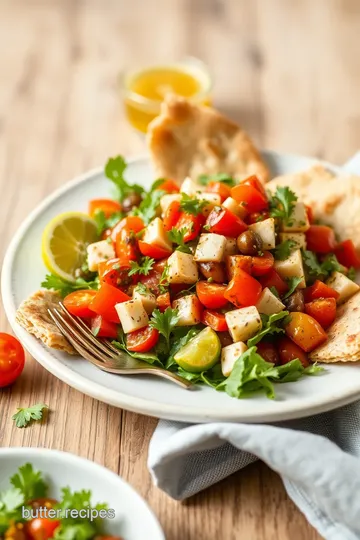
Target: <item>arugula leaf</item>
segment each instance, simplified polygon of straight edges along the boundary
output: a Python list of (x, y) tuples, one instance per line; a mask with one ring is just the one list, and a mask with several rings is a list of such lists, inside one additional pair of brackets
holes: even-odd
[(123, 157), (119, 155), (114, 158), (109, 158), (109, 159), (105, 166), (105, 175), (115, 184), (118, 193), (118, 197), (121, 203), (129, 194), (136, 192), (135, 193), (142, 195), (144, 191), (143, 187), (137, 184), (129, 185), (124, 178), (124, 173), (126, 169), (127, 165)]
[(172, 365), (176, 364), (174, 357), (177, 352), (184, 346), (196, 335), (200, 332), (200, 329), (196, 327), (180, 327), (174, 328), (172, 337), (171, 342), (171, 346), (169, 354), (165, 366), (168, 370)]
[(136, 275), (134, 274), (141, 275), (148, 275), (152, 269), (153, 265), (154, 265), (155, 261), (154, 259), (147, 256), (141, 258), (140, 264), (136, 261), (130, 261), (130, 266), (131, 268), (128, 273), (129, 276)]
[(27, 463), (19, 468), (18, 472), (11, 477), (10, 481), (12, 485), (22, 493), (24, 502), (28, 502), (32, 500), (42, 498), (47, 496), (48, 487), (44, 480), (40, 471), (36, 471), (30, 463)]
[(272, 217), (276, 217), (281, 219), (286, 224), (291, 224), (291, 218), (297, 199), (297, 195), (287, 186), (285, 187), (277, 187), (275, 194), (271, 197), (270, 204), (271, 209), (270, 214)]
[(350, 280), (355, 281), (356, 279), (356, 269), (353, 267), (349, 267), (348, 271), (347, 276)]
[(289, 239), (277, 245), (273, 251), (272, 251), (274, 256), (276, 260), (284, 260), (288, 258), (291, 254), (293, 250), (297, 245), (297, 243), (293, 240)]
[(36, 421), (42, 419), (43, 415), (43, 411), (49, 407), (44, 404), (37, 404), (27, 408), (18, 408), (16, 413), (11, 417), (15, 422), (16, 427), (21, 428), (26, 427), (32, 420)]
[(277, 287), (272, 286), (270, 287), (269, 288), (269, 289), (272, 293), (276, 297), (279, 299), (280, 299), (280, 296), (277, 289), (275, 288)]
[(124, 217), (124, 213), (119, 211), (112, 214), (107, 218), (102, 210), (97, 210), (94, 215), (93, 218), (97, 225), (97, 229), (99, 236), (107, 229), (113, 227)]
[(178, 311), (169, 307), (162, 313), (157, 309), (155, 309), (152, 314), (152, 317), (149, 322), (149, 325), (153, 328), (157, 329), (162, 336), (164, 336), (168, 349), (170, 349), (170, 336), (174, 328), (179, 320), (179, 316)]
[(200, 200), (196, 198), (191, 197), (185, 193), (181, 193), (182, 198), (180, 202), (180, 208), (186, 213), (191, 214), (195, 216), (202, 213), (203, 208), (208, 204), (208, 202), (204, 200)]
[(170, 239), (172, 243), (178, 244), (178, 246), (176, 250), (186, 253), (190, 253), (191, 254), (192, 252), (190, 248), (184, 241), (184, 237), (189, 231), (190, 230), (186, 227), (180, 228), (182, 229), (176, 229), (174, 226), (168, 233), (169, 239)]
[(247, 341), (247, 346), (250, 348), (257, 344), (259, 342), (267, 335), (273, 335), (279, 333), (285, 333), (282, 325), (289, 321), (287, 319), (289, 315), (289, 311), (282, 311), (275, 314), (269, 315), (261, 314), (262, 324), (262, 329), (254, 336)]
[(155, 190), (147, 193), (147, 194), (138, 207), (133, 209), (132, 214), (140, 217), (144, 222), (147, 225), (155, 218), (159, 209), (161, 197), (167, 193), (162, 190)]
[(284, 299), (288, 298), (291, 294), (293, 294), (299, 284), (303, 279), (302, 277), (291, 277), (286, 280), (289, 288), (288, 292), (283, 296), (283, 300)]
[(68, 282), (59, 277), (52, 274), (47, 274), (44, 281), (41, 283), (41, 287), (48, 289), (53, 289), (59, 292), (62, 297), (64, 297), (72, 292), (76, 290), (91, 289), (97, 290), (99, 287), (99, 279), (97, 275), (93, 281), (87, 281), (82, 278), (77, 278), (75, 282), (73, 283)]
[(220, 182), (229, 186), (230, 187), (232, 187), (236, 185), (234, 178), (229, 175), (225, 173), (214, 173), (216, 174), (211, 174), (209, 175), (203, 174), (198, 177), (198, 183), (202, 185), (207, 185), (211, 182)]
[(332, 274), (332, 272), (337, 271), (345, 274), (345, 269), (338, 261), (335, 254), (331, 254), (327, 255), (322, 263), (320, 263), (316, 256), (312, 251), (306, 250), (302, 250), (302, 258), (306, 273), (309, 279), (313, 281), (317, 279), (324, 280)]

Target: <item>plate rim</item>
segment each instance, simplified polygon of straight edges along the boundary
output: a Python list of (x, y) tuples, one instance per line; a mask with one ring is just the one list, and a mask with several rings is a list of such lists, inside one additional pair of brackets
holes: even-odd
[[(360, 392), (360, 382), (359, 387), (348, 392), (342, 391), (332, 399), (316, 401), (316, 395), (305, 411), (301, 402), (284, 411), (272, 411), (253, 414), (239, 410), (218, 409), (198, 408), (194, 412), (191, 407), (167, 404), (126, 394), (120, 391), (107, 388), (97, 382), (91, 381), (85, 376), (73, 371), (54, 357), (46, 347), (15, 322), (16, 307), (12, 287), (11, 273), (18, 247), (21, 243), (29, 226), (40, 216), (43, 211), (64, 193), (96, 176), (103, 174), (103, 167), (92, 168), (87, 172), (77, 176), (57, 189), (40, 202), (30, 213), (17, 230), (9, 244), (4, 257), (1, 279), (1, 289), (5, 313), (12, 329), (28, 352), (46, 369), (55, 376), (70, 386), (83, 393), (105, 403), (134, 412), (160, 418), (185, 422), (209, 422), (213, 421), (230, 422), (250, 422), (259, 423), (288, 420), (304, 417), (324, 412), (355, 401)], [(281, 158), (308, 159), (337, 171), (341, 168), (326, 161), (308, 156), (272, 151), (262, 151), (262, 155), (272, 158), (276, 157)], [(149, 162), (149, 157), (145, 154), (141, 154), (126, 160), (129, 165), (135, 164), (142, 161)]]

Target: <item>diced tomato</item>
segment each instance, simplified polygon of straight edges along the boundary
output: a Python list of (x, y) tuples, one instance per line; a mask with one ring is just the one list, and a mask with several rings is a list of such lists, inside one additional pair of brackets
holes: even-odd
[(6, 333), (0, 333), (0, 388), (6, 387), (14, 382), (21, 374), (24, 368), (25, 362), (25, 353), (23, 348), (18, 339), (11, 335)]
[(173, 180), (169, 179), (166, 179), (155, 189), (165, 191), (170, 194), (173, 193), (177, 193), (181, 190), (180, 189), (177, 183)]
[(305, 367), (309, 366), (309, 363), (307, 355), (300, 347), (289, 338), (285, 336), (283, 336), (278, 339), (276, 343), (278, 352), (280, 359), (280, 364), (285, 364), (295, 359), (299, 359), (304, 368)]
[(329, 327), (334, 321), (336, 317), (336, 302), (335, 298), (321, 298), (305, 304), (305, 312), (312, 317), (325, 329)]
[(72, 315), (84, 318), (93, 317), (94, 313), (90, 306), (98, 291), (92, 290), (78, 290), (74, 291), (66, 296), (63, 301), (65, 307)]
[(91, 319), (91, 330), (93, 334), (97, 337), (117, 339), (118, 326), (117, 324), (106, 320), (101, 315), (97, 315), (97, 316)]
[(61, 524), (60, 520), (54, 520), (47, 518), (40, 517), (36, 517), (36, 518), (26, 523), (25, 528), (27, 537), (31, 540), (48, 540), (54, 537), (54, 534)]
[(133, 283), (134, 283), (134, 276), (129, 276), (128, 274), (130, 266), (130, 260), (125, 266), (119, 258), (115, 258), (99, 263), (98, 267), (98, 271), (100, 282), (101, 283), (105, 282), (116, 287), (125, 287)]
[(252, 257), (245, 255), (231, 255), (226, 258), (226, 269), (229, 282), (236, 274), (238, 269), (242, 270), (251, 275), (252, 265)]
[(225, 184), (221, 182), (217, 182), (213, 181), (208, 184), (206, 188), (206, 192), (216, 193), (216, 194), (220, 195), (221, 201), (222, 202), (224, 202), (230, 195), (231, 191), (230, 187)]
[(140, 282), (150, 289), (154, 294), (159, 295), (160, 293), (159, 283), (164, 269), (168, 259), (164, 259), (158, 261), (154, 264), (150, 273), (146, 276), (140, 276)]
[(221, 313), (215, 311), (209, 310), (204, 310), (202, 317), (202, 323), (210, 327), (217, 332), (224, 332), (228, 330), (227, 321), (226, 323), (225, 315)]
[(125, 267), (130, 266), (129, 262), (137, 260), (138, 254), (137, 242), (136, 238), (131, 230), (126, 227), (123, 227), (116, 237), (115, 248), (116, 257), (120, 259), (120, 264)]
[(179, 230), (185, 227), (188, 231), (184, 236), (184, 242), (188, 242), (194, 240), (199, 234), (201, 229), (205, 222), (205, 218), (202, 214), (194, 215), (182, 212), (176, 224), (176, 228)]
[(118, 222), (113, 228), (111, 233), (111, 237), (114, 242), (116, 242), (118, 234), (125, 228), (129, 231), (137, 234), (146, 227), (142, 219), (138, 216), (127, 216)]
[(256, 305), (262, 291), (261, 285), (257, 280), (241, 269), (238, 269), (232, 280), (230, 282), (227, 287), (224, 295), (226, 299), (238, 307), (244, 307), (254, 305)]
[(126, 339), (127, 343), (127, 347), (130, 351), (137, 352), (146, 352), (150, 350), (155, 346), (158, 341), (159, 337), (159, 331), (149, 326), (145, 327), (135, 331), (128, 334)]
[(257, 212), (251, 212), (248, 216), (246, 220), (246, 222), (249, 224), (253, 224), (262, 221), (269, 218), (270, 217), (270, 213), (268, 211), (264, 210), (265, 211)]
[(140, 251), (142, 255), (150, 257), (156, 260), (161, 259), (167, 257), (171, 254), (171, 251), (166, 250), (163, 248), (156, 245), (150, 244), (139, 240), (138, 244)]
[(275, 287), (279, 294), (281, 296), (288, 291), (288, 286), (285, 280), (283, 280), (273, 267), (268, 273), (263, 276), (259, 276), (259, 281), (263, 288), (269, 287), (267, 288)]
[(250, 212), (258, 212), (264, 210), (268, 208), (268, 201), (266, 195), (262, 193), (259, 189), (250, 183), (242, 183), (238, 185), (231, 188), (231, 197), (240, 203), (245, 204), (246, 209)]
[(120, 323), (119, 318), (115, 308), (116, 304), (124, 302), (130, 300), (131, 298), (121, 290), (106, 283), (102, 283), (101, 288), (97, 291), (95, 296), (89, 306), (90, 309), (95, 313), (104, 317), (108, 321), (116, 323)]
[(215, 207), (210, 213), (207, 218), (206, 223), (207, 228), (209, 232), (219, 234), (230, 237), (237, 237), (248, 228), (247, 226), (241, 218), (237, 216), (227, 209), (222, 207)]
[(307, 249), (314, 252), (322, 254), (326, 254), (334, 251), (336, 243), (335, 236), (333, 229), (327, 226), (321, 225), (311, 225), (309, 229), (305, 232), (306, 236)]
[(310, 224), (312, 224), (314, 221), (314, 216), (313, 211), (311, 206), (307, 205), (305, 205), (305, 207), (308, 219)]
[(339, 296), (338, 292), (324, 283), (318, 280), (316, 280), (313, 285), (304, 289), (304, 298), (307, 303), (320, 298), (333, 298), (337, 300)]
[(265, 251), (262, 256), (252, 256), (252, 268), (251, 273), (255, 276), (263, 276), (269, 272), (273, 268), (274, 264), (274, 258), (271, 252)]
[(334, 252), (339, 262), (344, 266), (349, 267), (360, 268), (360, 257), (356, 250), (356, 249), (352, 240), (349, 239), (340, 243), (335, 247)]
[(286, 333), (298, 346), (306, 352), (310, 352), (318, 346), (322, 344), (327, 338), (327, 334), (318, 322), (308, 314), (300, 312), (292, 312), (290, 321), (285, 328)]
[(210, 283), (206, 281), (198, 281), (196, 285), (196, 292), (201, 304), (210, 309), (218, 309), (224, 307), (228, 302), (224, 296), (227, 286), (215, 283)]
[(122, 210), (121, 204), (111, 199), (94, 199), (89, 202), (88, 213), (93, 218), (98, 211), (102, 211), (107, 219), (109, 217), (113, 214)]
[(261, 341), (256, 345), (257, 349), (257, 352), (263, 359), (276, 365), (279, 364), (279, 357), (277, 349), (273, 342), (266, 341)]
[(170, 231), (171, 229), (175, 227), (180, 218), (181, 214), (180, 203), (179, 201), (172, 201), (166, 210), (163, 221), (164, 228), (166, 231)]
[(167, 308), (171, 306), (171, 304), (170, 293), (168, 292), (158, 295), (156, 301), (157, 306), (161, 312), (164, 312)]

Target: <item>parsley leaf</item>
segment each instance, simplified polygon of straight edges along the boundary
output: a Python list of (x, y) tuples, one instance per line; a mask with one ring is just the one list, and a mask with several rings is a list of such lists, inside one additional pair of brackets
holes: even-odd
[(138, 207), (133, 209), (133, 215), (139, 216), (144, 222), (147, 225), (155, 218), (159, 209), (160, 205), (160, 201), (162, 197), (166, 192), (162, 190), (155, 190), (147, 193), (147, 194)]
[(136, 291), (140, 294), (146, 296), (148, 296), (152, 294), (151, 290), (144, 284), (140, 282), (136, 285), (134, 291)]
[(109, 158), (109, 159), (105, 166), (105, 175), (115, 184), (118, 193), (118, 197), (121, 203), (129, 194), (136, 192), (141, 195), (144, 191), (143, 187), (136, 184), (131, 185), (127, 183), (124, 177), (124, 173), (126, 169), (127, 165), (123, 157), (119, 155), (114, 158)]
[(353, 267), (349, 267), (348, 271), (347, 276), (350, 280), (355, 281), (356, 279), (356, 269)]
[(317, 279), (324, 280), (332, 274), (332, 272), (337, 271), (343, 273), (345, 272), (345, 268), (339, 263), (334, 253), (327, 255), (322, 263), (320, 263), (316, 256), (312, 251), (306, 250), (302, 250), (302, 257), (306, 273), (309, 279), (313, 281)]
[(198, 183), (202, 185), (207, 185), (211, 182), (220, 182), (229, 186), (230, 187), (232, 187), (236, 185), (234, 178), (229, 175), (225, 173), (218, 173), (210, 175), (203, 174), (198, 177)]
[(147, 256), (141, 258), (140, 264), (136, 261), (130, 261), (130, 265), (131, 269), (129, 270), (128, 275), (131, 276), (136, 274), (139, 275), (143, 275), (147, 276), (150, 272), (155, 262), (155, 260), (154, 259)]
[(97, 290), (99, 287), (99, 280), (98, 276), (92, 281), (87, 281), (82, 278), (77, 278), (75, 282), (73, 283), (68, 282), (59, 277), (52, 274), (47, 274), (45, 280), (41, 283), (41, 287), (48, 289), (53, 289), (59, 292), (62, 297), (64, 297), (72, 292), (76, 290), (92, 289)]
[(293, 212), (297, 198), (296, 194), (287, 186), (285, 187), (277, 187), (276, 191), (271, 200), (270, 201), (270, 205), (271, 209), (270, 216), (279, 218), (284, 221), (285, 224), (289, 224), (291, 216)]
[(344, 266), (339, 263), (335, 254), (332, 253), (327, 255), (321, 265), (322, 272), (328, 276), (333, 272), (336, 271), (343, 273), (345, 270)]
[(162, 336), (164, 336), (168, 349), (170, 349), (170, 336), (174, 328), (179, 320), (179, 316), (178, 311), (169, 307), (162, 313), (157, 309), (155, 309), (152, 314), (152, 318), (150, 320), (149, 325), (153, 328), (157, 329)]
[(11, 484), (23, 494), (23, 498), (26, 503), (32, 500), (42, 498), (47, 496), (48, 487), (44, 481), (41, 472), (34, 470), (32, 464), (27, 463), (20, 467), (17, 473), (12, 476), (10, 480)]
[(190, 231), (187, 227), (183, 227), (180, 229), (178, 229), (174, 227), (168, 232), (168, 236), (172, 243), (178, 244), (177, 250), (182, 252), (191, 254), (192, 253), (190, 247), (186, 244), (184, 240), (184, 236)]
[(247, 345), (249, 348), (252, 347), (262, 340), (266, 335), (273, 335), (277, 333), (284, 333), (283, 324), (289, 321), (287, 319), (289, 315), (289, 311), (282, 311), (275, 314), (269, 315), (261, 314), (262, 324), (262, 329), (254, 336), (247, 341)]
[(180, 202), (180, 209), (186, 213), (191, 214), (195, 216), (202, 213), (203, 208), (208, 204), (208, 202), (204, 200), (200, 200), (196, 198), (191, 197), (185, 193), (181, 193), (182, 198)]
[(288, 258), (291, 254), (293, 250), (297, 245), (297, 243), (293, 240), (289, 239), (277, 245), (273, 251), (273, 254), (276, 260), (284, 260)]
[(299, 284), (303, 279), (302, 277), (291, 277), (286, 280), (289, 288), (288, 292), (283, 296), (284, 299), (288, 298), (291, 294), (293, 294)]
[(48, 409), (48, 406), (44, 404), (37, 404), (27, 408), (18, 408), (16, 413), (11, 417), (15, 422), (16, 427), (22, 428), (27, 426), (32, 420), (36, 421), (42, 419), (44, 409)]
[(99, 236), (107, 229), (113, 227), (124, 217), (124, 213), (120, 212), (116, 212), (112, 214), (108, 217), (106, 217), (104, 212), (98, 209), (94, 214), (93, 218), (97, 225), (97, 229)]
[(159, 287), (160, 293), (166, 293), (168, 289), (169, 285), (169, 280), (168, 282), (169, 274), (169, 265), (167, 264), (165, 264), (161, 277), (160, 276)]

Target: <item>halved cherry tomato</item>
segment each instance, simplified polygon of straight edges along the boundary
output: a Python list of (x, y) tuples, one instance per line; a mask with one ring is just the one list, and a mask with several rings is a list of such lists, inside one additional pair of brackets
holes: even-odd
[(226, 258), (226, 269), (229, 282), (236, 274), (238, 269), (242, 270), (251, 275), (252, 265), (252, 257), (245, 255), (231, 255)]
[(101, 315), (97, 315), (97, 316), (91, 319), (91, 330), (93, 334), (97, 337), (109, 338), (116, 339), (118, 334), (118, 324), (105, 320)]
[(24, 350), (20, 342), (16, 338), (9, 334), (5, 333), (0, 333), (0, 387), (4, 387), (11, 384), (19, 377), (23, 370), (25, 363), (25, 355)]
[(251, 273), (255, 276), (262, 276), (266, 274), (273, 268), (274, 264), (274, 258), (271, 252), (265, 251), (262, 256), (252, 256), (252, 268)]
[(164, 248), (138, 240), (140, 241), (138, 243), (140, 251), (142, 255), (150, 257), (156, 260), (161, 259), (168, 257), (171, 253), (172, 252), (164, 249)]
[(257, 176), (253, 175), (249, 176), (251, 177), (246, 178), (239, 183), (242, 184), (249, 185), (257, 189), (267, 200), (267, 196), (265, 188), (261, 181), (259, 180)]
[(43, 518), (39, 517), (32, 520), (26, 524), (26, 532), (30, 540), (47, 540), (53, 538), (56, 530), (60, 525), (62, 523), (58, 520), (52, 520), (47, 518)]
[(221, 182), (217, 182), (213, 181), (208, 184), (206, 188), (206, 192), (216, 193), (216, 194), (220, 195), (221, 201), (222, 202), (224, 202), (230, 195), (231, 191), (230, 187), (225, 184)]
[(122, 286), (125, 287), (135, 282), (132, 275), (130, 278), (128, 274), (130, 266), (130, 260), (125, 266), (119, 258), (114, 258), (106, 261), (100, 262), (98, 266), (98, 271), (100, 282), (101, 283), (105, 282), (116, 287)]
[(164, 229), (167, 231), (169, 231), (176, 226), (177, 223), (180, 218), (181, 214), (180, 206), (180, 202), (175, 200), (176, 201), (172, 201), (166, 210), (163, 221)]
[(314, 252), (322, 254), (326, 254), (334, 251), (336, 243), (335, 236), (333, 229), (327, 226), (323, 225), (311, 225), (309, 229), (306, 232), (306, 239), (307, 249)]
[(311, 206), (307, 205), (305, 205), (306, 213), (310, 224), (313, 224), (314, 220), (314, 216), (313, 211)]
[(225, 298), (239, 308), (254, 305), (256, 305), (262, 291), (261, 285), (257, 280), (239, 268), (233, 278), (228, 285), (224, 294)]
[(266, 341), (261, 341), (256, 345), (257, 349), (257, 352), (263, 359), (276, 365), (279, 364), (279, 357), (277, 349), (273, 342)]
[(102, 283), (99, 290), (98, 290), (89, 307), (95, 313), (104, 317), (108, 321), (113, 322), (119, 324), (119, 318), (115, 306), (116, 304), (124, 302), (130, 300), (131, 298), (121, 290), (106, 283)]
[(356, 250), (356, 249), (352, 240), (349, 239), (340, 243), (335, 247), (334, 252), (339, 262), (344, 266), (349, 267), (360, 268), (360, 257)]
[(165, 179), (160, 185), (155, 188), (159, 190), (165, 191), (170, 194), (173, 193), (177, 193), (181, 190), (177, 184), (174, 180), (169, 179)]
[(237, 237), (248, 228), (247, 226), (241, 218), (237, 216), (227, 209), (222, 207), (215, 207), (210, 213), (207, 218), (206, 223), (207, 228), (209, 232), (219, 234), (230, 237)]
[(257, 212), (251, 212), (248, 216), (246, 220), (246, 222), (249, 224), (253, 224), (262, 221), (269, 218), (270, 217), (270, 213), (268, 211), (264, 210), (265, 211)]
[(182, 212), (176, 224), (176, 228), (179, 230), (185, 228), (189, 231), (183, 236), (184, 242), (188, 242), (194, 240), (199, 234), (201, 229), (205, 222), (205, 218), (202, 214), (194, 215)]
[(171, 304), (170, 293), (168, 292), (158, 295), (156, 301), (157, 306), (161, 312), (164, 312), (167, 308), (171, 306)]
[(122, 210), (121, 204), (116, 201), (109, 199), (94, 199), (89, 202), (88, 212), (91, 217), (95, 216), (96, 212), (101, 211), (104, 213), (106, 218), (110, 217), (113, 214)]
[(138, 233), (146, 227), (142, 219), (138, 216), (127, 216), (119, 221), (113, 228), (111, 234), (111, 238), (115, 243), (118, 235), (125, 227), (129, 232)]
[(123, 227), (116, 237), (115, 248), (116, 257), (120, 259), (120, 264), (125, 267), (129, 265), (130, 261), (135, 261), (138, 256), (138, 250), (137, 241), (133, 231), (132, 231), (126, 227)]
[(260, 191), (252, 185), (244, 184), (239, 184), (231, 189), (231, 197), (240, 203), (243, 203), (249, 212), (258, 212), (268, 208), (268, 201), (265, 195)]
[(327, 334), (318, 322), (308, 314), (300, 312), (292, 312), (290, 321), (285, 328), (286, 333), (298, 346), (306, 352), (310, 352), (318, 346), (322, 344), (327, 338)]
[(196, 285), (196, 292), (199, 299), (202, 305), (210, 309), (218, 309), (224, 307), (228, 302), (224, 296), (227, 286), (214, 283), (210, 283), (206, 281), (198, 281)]
[(279, 294), (281, 296), (288, 291), (288, 286), (286, 282), (279, 275), (273, 267), (268, 273), (263, 276), (259, 276), (259, 281), (263, 288), (269, 287), (267, 288), (275, 287)]
[(66, 308), (72, 315), (84, 318), (92, 317), (95, 313), (89, 307), (92, 301), (95, 297), (98, 291), (92, 290), (78, 290), (69, 294), (64, 298), (63, 303)]
[(313, 285), (304, 289), (304, 298), (307, 303), (320, 298), (333, 298), (337, 300), (339, 296), (338, 292), (324, 283), (318, 280), (316, 280)]
[(164, 259), (158, 261), (154, 264), (150, 273), (146, 276), (140, 276), (140, 282), (150, 289), (154, 294), (159, 295), (160, 293), (160, 280), (166, 264), (168, 259)]
[(225, 315), (221, 313), (215, 311), (209, 310), (204, 310), (202, 317), (202, 323), (210, 327), (217, 332), (224, 332), (228, 330), (227, 321), (226, 323)]
[(285, 364), (295, 359), (299, 359), (304, 368), (305, 367), (309, 366), (309, 363), (307, 355), (300, 347), (289, 338), (285, 336), (283, 336), (278, 339), (276, 343), (278, 352), (280, 359), (280, 364)]
[(131, 333), (127, 334), (127, 347), (130, 351), (137, 352), (147, 352), (155, 346), (158, 341), (159, 337), (159, 331), (149, 326), (144, 327)]
[(325, 329), (329, 327), (334, 321), (336, 317), (336, 302), (335, 298), (320, 298), (322, 299), (317, 299), (305, 304), (305, 312), (312, 317)]

